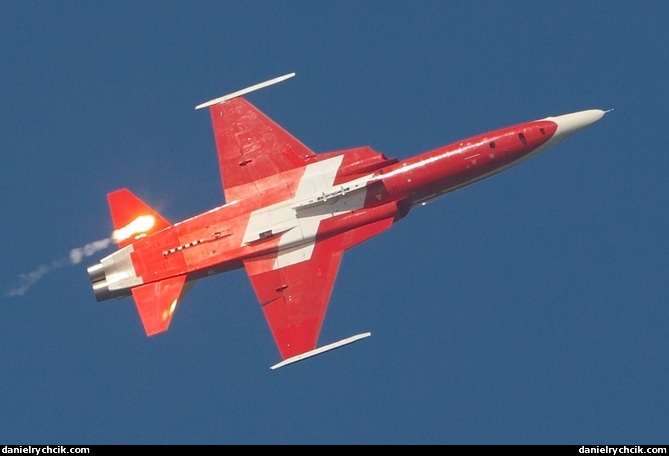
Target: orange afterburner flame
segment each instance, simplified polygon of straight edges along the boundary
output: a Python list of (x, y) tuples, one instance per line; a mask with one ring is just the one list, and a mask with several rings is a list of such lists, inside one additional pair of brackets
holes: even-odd
[(155, 225), (155, 218), (151, 215), (143, 215), (138, 217), (127, 225), (121, 228), (116, 230), (112, 233), (112, 237), (116, 243), (127, 239), (134, 235), (138, 237), (147, 232)]

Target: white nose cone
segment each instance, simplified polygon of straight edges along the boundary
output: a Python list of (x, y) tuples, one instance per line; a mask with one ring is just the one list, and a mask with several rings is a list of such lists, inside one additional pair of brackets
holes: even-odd
[(551, 140), (552, 143), (555, 144), (574, 134), (601, 119), (607, 111), (596, 109), (591, 109), (553, 117), (549, 117), (545, 119), (557, 123), (557, 128), (556, 132)]

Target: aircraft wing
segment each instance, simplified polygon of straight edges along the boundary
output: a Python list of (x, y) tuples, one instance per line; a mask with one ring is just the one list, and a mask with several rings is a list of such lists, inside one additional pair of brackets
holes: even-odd
[(248, 260), (244, 264), (257, 297), (261, 304), (263, 311), (282, 358), (286, 359), (309, 351), (315, 348), (342, 257), (343, 250), (331, 242), (323, 242), (316, 245), (309, 260), (276, 269), (276, 255)]
[[(307, 232), (316, 229), (315, 240), (292, 247), (281, 247), (280, 239), (276, 238), (278, 249), (273, 253), (242, 260), (283, 360), (273, 368), (303, 359), (366, 337), (369, 333), (358, 335), (316, 349), (318, 338), (344, 251), (349, 248), (383, 231), (392, 225), (396, 211), (390, 211), (387, 216), (324, 237), (318, 238), (319, 220), (312, 215), (295, 215), (294, 231)], [(202, 104), (195, 108), (210, 107), (220, 171), (226, 203), (251, 197), (259, 193), (281, 187), (299, 191), (300, 179), (316, 154), (245, 99), (241, 95), (284, 79), (287, 75)], [(268, 192), (267, 199), (275, 196)]]
[(265, 189), (273, 187), (284, 179), (283, 173), (305, 165), (307, 159), (316, 154), (250, 103), (243, 98), (234, 98), (214, 105), (210, 109), (225, 199), (227, 203), (252, 195)]
[(394, 218), (390, 217), (313, 243), (310, 257), (298, 262), (281, 267), (281, 256), (289, 256), (309, 249), (302, 248), (251, 259), (244, 262), (246, 270), (263, 311), (284, 363), (276, 364), (275, 368), (354, 341), (371, 334), (354, 336), (348, 339), (316, 349), (318, 338), (344, 251), (388, 229), (393, 224)]

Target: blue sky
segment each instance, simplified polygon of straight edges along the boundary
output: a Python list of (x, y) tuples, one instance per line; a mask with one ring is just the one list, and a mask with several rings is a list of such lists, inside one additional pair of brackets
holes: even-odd
[[(424, 1), (0, 2), (0, 232), (2, 236), (0, 346), (0, 443), (22, 444), (666, 444), (669, 433), (668, 147), (669, 2)], [(364, 145), (401, 159), (500, 126), (585, 109), (616, 109), (599, 122), (551, 150), (505, 172), (414, 210), (391, 230), (345, 253), (321, 335), (321, 345), (369, 330), (373, 337), (307, 361), (271, 372), (279, 356), (244, 270), (201, 280), (179, 307), (167, 334), (147, 339), (131, 299), (96, 303), (85, 268), (112, 251), (106, 248), (72, 265), (69, 252), (108, 237), (112, 229), (105, 193), (126, 186), (174, 222), (223, 203), (209, 114), (192, 108), (203, 101), (294, 70), (296, 78), (250, 95), (248, 99), (318, 153)]]

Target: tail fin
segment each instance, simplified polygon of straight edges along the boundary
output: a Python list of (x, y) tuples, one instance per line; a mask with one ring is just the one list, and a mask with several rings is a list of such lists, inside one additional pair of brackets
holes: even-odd
[(114, 239), (121, 248), (132, 243), (136, 240), (147, 235), (162, 230), (172, 224), (127, 189), (123, 188), (115, 191), (108, 194), (108, 202), (114, 227)]
[[(108, 201), (114, 228), (113, 238), (121, 248), (133, 243), (138, 239), (171, 226), (171, 223), (127, 189), (123, 188), (108, 194)], [(151, 336), (167, 330), (179, 300), (188, 292), (190, 286), (186, 281), (186, 275), (179, 275), (162, 280), (133, 287), (131, 291), (138, 311), (147, 336)]]

